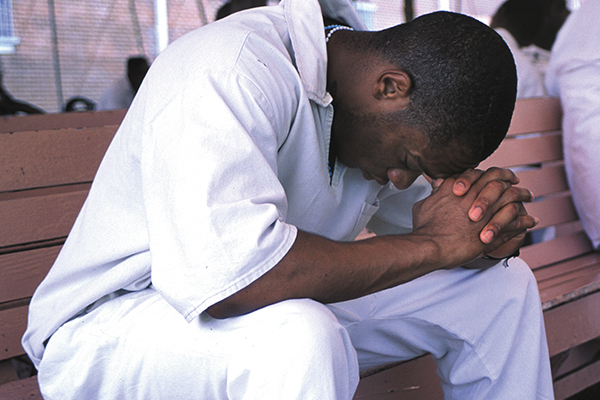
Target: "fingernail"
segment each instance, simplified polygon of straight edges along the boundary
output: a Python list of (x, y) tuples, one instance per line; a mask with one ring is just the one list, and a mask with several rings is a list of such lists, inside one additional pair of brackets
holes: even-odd
[(482, 236), (482, 241), (487, 244), (491, 243), (492, 239), (493, 239), (494, 235), (493, 231), (489, 230), (485, 232), (484, 232)]
[(479, 207), (475, 207), (471, 212), (471, 219), (474, 221), (479, 221), (483, 215), (483, 210)]
[(461, 182), (456, 182), (454, 186), (454, 190), (455, 194), (460, 195), (464, 194), (466, 190), (466, 186)]

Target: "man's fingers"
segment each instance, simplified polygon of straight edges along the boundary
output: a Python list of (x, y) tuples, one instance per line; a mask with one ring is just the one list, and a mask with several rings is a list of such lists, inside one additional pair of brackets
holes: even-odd
[(506, 181), (500, 180), (494, 180), (487, 183), (483, 189), (482, 189), (473, 203), (469, 211), (469, 218), (475, 222), (480, 221), (488, 211), (494, 212), (502, 208), (507, 204), (514, 202), (531, 202), (535, 196), (527, 189), (513, 186)]
[(468, 192), (472, 185), (480, 178), (484, 171), (472, 169), (468, 169), (456, 178), (453, 189), (453, 193), (458, 196), (461, 196)]
[(473, 169), (469, 169), (465, 171), (457, 177), (454, 185), (453, 192), (456, 196), (461, 196), (468, 192), (473, 186), (480, 190), (484, 187), (487, 182), (495, 180), (505, 181), (513, 185), (518, 184), (519, 180), (512, 170), (494, 167), (493, 167), (484, 172), (484, 171)]
[(513, 202), (506, 205), (496, 212), (491, 219), (482, 230), (480, 234), (480, 238), (483, 243), (488, 244), (495, 242), (496, 247), (500, 246), (518, 235), (524, 234), (527, 230), (536, 226), (539, 220), (531, 215), (528, 215), (522, 203), (518, 202)]

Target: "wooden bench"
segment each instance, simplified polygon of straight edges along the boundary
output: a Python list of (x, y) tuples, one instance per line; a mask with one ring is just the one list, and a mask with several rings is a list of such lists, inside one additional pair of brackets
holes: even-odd
[(26, 327), (28, 304), (33, 293), (51, 266), (72, 226), (85, 198), (99, 164), (118, 126), (124, 117), (125, 110), (116, 111), (37, 115), (0, 118), (0, 220), (2, 224), (0, 232), (0, 385), (0, 399), (41, 398), (35, 377), (18, 381), (12, 358), (24, 354), (20, 339)]
[[(537, 280), (541, 296), (550, 353), (556, 400), (562, 400), (600, 381), (600, 252), (594, 251), (590, 242), (583, 231), (572, 202), (565, 174), (562, 150), (561, 123), (562, 114), (559, 100), (552, 98), (518, 99), (507, 137), (496, 152), (479, 167), (485, 169), (492, 166), (508, 167), (516, 171), (521, 180), (521, 186), (531, 189), (537, 199), (526, 207), (529, 213), (538, 217), (541, 223), (533, 231), (540, 231), (550, 228), (555, 229), (555, 238), (523, 247), (520, 255), (532, 268)], [(443, 398), (433, 360), (427, 356), (363, 378), (354, 399), (384, 400), (401, 399), (438, 400)]]
[[(550, 241), (533, 244), (522, 249), (522, 256), (533, 269), (539, 285), (544, 312), (552, 363), (556, 398), (561, 400), (600, 380), (600, 363), (597, 356), (600, 344), (600, 253), (594, 252), (582, 229), (571, 202), (563, 168), (560, 129), (561, 113), (558, 99), (530, 99), (518, 101), (508, 136), (498, 150), (482, 167), (494, 165), (519, 168), (523, 186), (530, 187), (537, 197), (535, 202), (527, 205), (529, 212), (541, 218), (538, 230), (555, 226), (556, 238)], [(105, 113), (106, 120), (97, 112), (101, 122), (92, 127), (52, 127), (41, 129), (0, 133), (0, 220), (4, 221), (0, 235), (0, 381), (17, 379), (14, 372), (9, 377), (10, 358), (23, 354), (19, 339), (25, 329), (28, 299), (53, 262), (82, 204), (96, 169), (122, 115)], [(355, 400), (438, 399), (443, 397), (433, 361), (429, 355), (403, 364), (364, 373)], [(0, 399), (40, 398), (35, 377), (0, 385)]]

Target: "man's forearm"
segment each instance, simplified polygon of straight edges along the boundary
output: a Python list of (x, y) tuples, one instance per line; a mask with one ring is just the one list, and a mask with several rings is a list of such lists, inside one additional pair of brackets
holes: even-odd
[(426, 237), (414, 234), (398, 236), (382, 236), (354, 242), (337, 242), (319, 236), (300, 231), (294, 244), (286, 256), (272, 269), (247, 287), (209, 308), (207, 312), (215, 318), (225, 318), (248, 313), (273, 303), (292, 298), (309, 298), (325, 303), (337, 302), (356, 298), (407, 282), (440, 268), (436, 263), (436, 245)]

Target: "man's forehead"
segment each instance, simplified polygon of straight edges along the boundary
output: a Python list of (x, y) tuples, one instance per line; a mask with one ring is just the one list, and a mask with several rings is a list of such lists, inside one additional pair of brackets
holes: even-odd
[(444, 149), (440, 149), (437, 151), (431, 152), (427, 152), (421, 157), (417, 156), (417, 161), (421, 170), (428, 176), (435, 179), (442, 178), (447, 178), (461, 173), (470, 168), (476, 168), (480, 161), (474, 161), (471, 156), (467, 156), (467, 152), (458, 150), (455, 146), (448, 146)]

